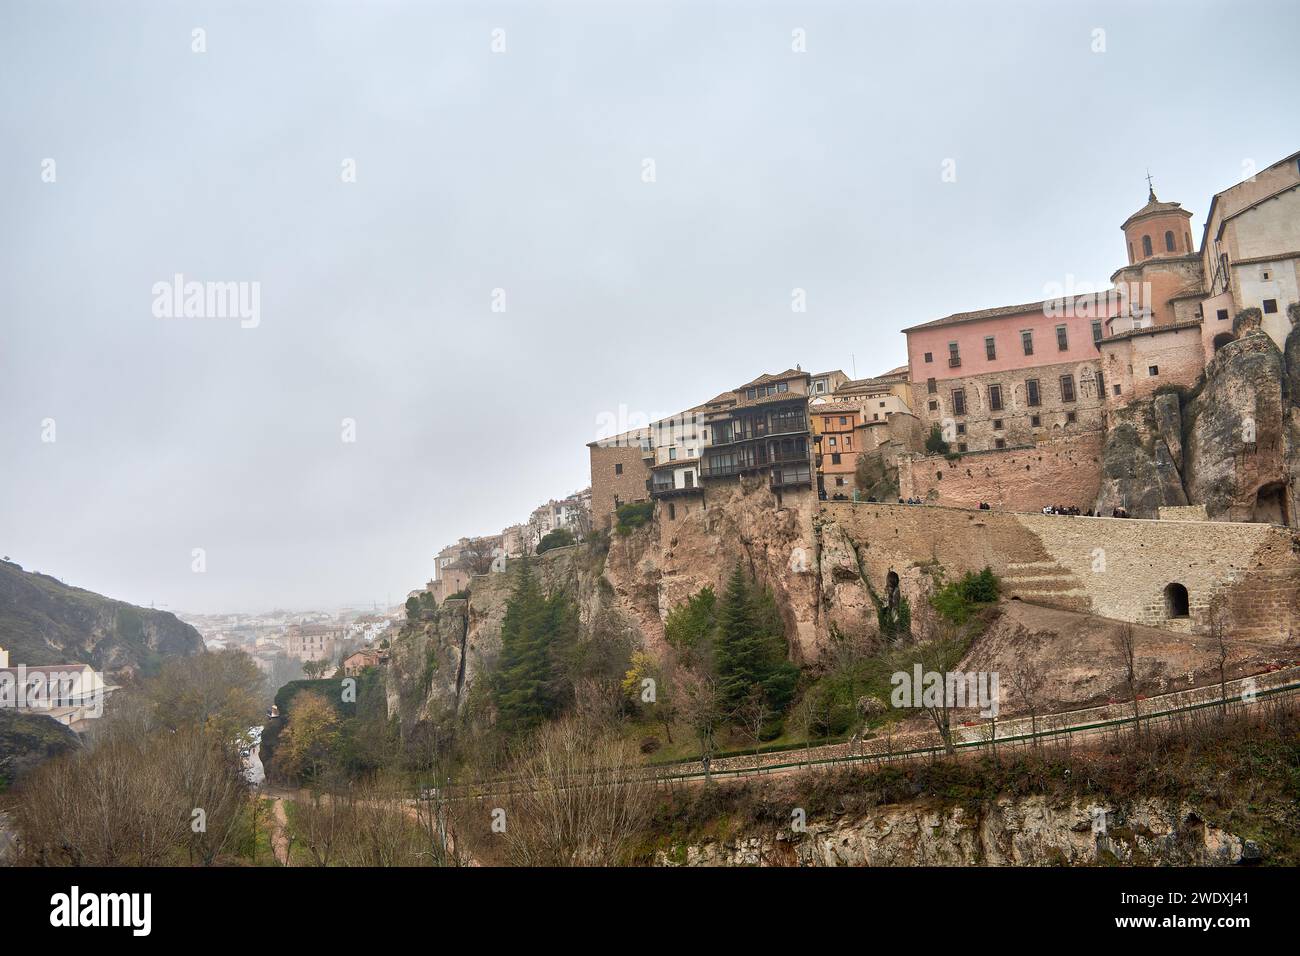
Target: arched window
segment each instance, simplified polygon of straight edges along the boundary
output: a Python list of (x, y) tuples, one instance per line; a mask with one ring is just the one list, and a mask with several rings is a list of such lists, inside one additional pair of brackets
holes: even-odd
[(1147, 257), (1151, 256), (1153, 253), (1153, 248), (1152, 241), (1149, 235), (1143, 237), (1142, 241), (1143, 249), (1143, 255)]
[(1175, 582), (1167, 585), (1164, 590), (1164, 594), (1167, 616), (1171, 618), (1185, 618), (1189, 616), (1189, 598), (1187, 588), (1179, 583)]
[(1128, 251), (1130, 262), (1134, 262), (1133, 247), (1132, 242), (1128, 242)]
[(1166, 250), (1169, 252), (1176, 252), (1174, 235), (1172, 231), (1166, 231), (1165, 236), (1165, 240)]

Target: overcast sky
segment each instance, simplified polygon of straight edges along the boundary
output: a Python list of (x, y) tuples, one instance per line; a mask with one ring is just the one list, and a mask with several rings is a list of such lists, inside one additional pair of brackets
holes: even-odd
[[(953, 4), (465, 3), (6, 3), (0, 15), (0, 552), (29, 567), (123, 600), (196, 613), (397, 601), (432, 575), (434, 552), (460, 535), (498, 531), (543, 501), (589, 484), (587, 448), (601, 415), (673, 413), (760, 374), (792, 366), (873, 375), (905, 361), (903, 327), (953, 312), (1042, 299), (1053, 283), (1106, 282), (1125, 257), (1120, 222), (1145, 202), (1148, 166), (1159, 196), (1192, 210), (1197, 241), (1211, 195), (1300, 147), (1295, 3)], [(257, 323), (238, 317), (159, 317), (155, 284), (188, 281), (258, 283)], [(807, 313), (791, 312), (793, 289), (806, 289)]]

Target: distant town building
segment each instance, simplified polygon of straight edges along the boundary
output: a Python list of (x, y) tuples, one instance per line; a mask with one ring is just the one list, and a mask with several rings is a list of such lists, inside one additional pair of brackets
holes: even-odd
[(286, 636), (289, 656), (303, 662), (332, 659), (339, 651), (345, 636), (345, 631), (341, 626), (316, 624), (303, 624), (289, 626)]
[(46, 714), (65, 726), (79, 732), (87, 728), (89, 720), (101, 716), (107, 696), (117, 688), (106, 683), (101, 675), (90, 665), (75, 663), (29, 665), (11, 665), (9, 652), (0, 647), (0, 708)]
[(354, 652), (344, 658), (342, 668), (345, 676), (356, 676), (368, 667), (379, 666), (387, 661), (388, 653), (377, 648), (366, 648)]

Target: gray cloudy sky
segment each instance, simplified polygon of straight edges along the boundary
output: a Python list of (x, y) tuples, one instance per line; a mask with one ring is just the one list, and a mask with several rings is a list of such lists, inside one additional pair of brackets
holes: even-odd
[[(1160, 195), (1191, 208), (1199, 231), (1211, 194), (1297, 149), (1297, 8), (1292, 2), (1068, 4), (412, 3), (8, 3), (0, 19), (0, 554), (108, 595), (192, 612), (318, 606), (398, 598), (431, 575), (433, 552), (461, 534), (499, 530), (544, 500), (588, 484), (586, 448), (601, 413), (677, 411), (763, 372), (794, 366), (873, 374), (905, 361), (902, 327), (956, 311), (1033, 300), (1069, 275), (1103, 284), (1124, 258), (1119, 223), (1144, 202), (1148, 164)], [(244, 329), (237, 318), (155, 318), (152, 287), (180, 272), (189, 280), (260, 282), (260, 324)], [(793, 288), (806, 289), (808, 313), (791, 314)], [(206, 573), (191, 571), (193, 548), (206, 550)], [(807, 53), (791, 52), (794, 29), (806, 30)], [(341, 441), (342, 419), (356, 420), (356, 442)], [(192, 52), (194, 28), (206, 29), (206, 53)], [(506, 312), (491, 311), (494, 288), (506, 290)], [(946, 158), (956, 159), (956, 183), (940, 180)], [(346, 159), (356, 160), (356, 183), (341, 182)], [(645, 158), (654, 159), (657, 182), (641, 181)], [(1092, 52), (1094, 28), (1105, 30), (1105, 53)], [(496, 28), (504, 30), (506, 53), (490, 50)]]

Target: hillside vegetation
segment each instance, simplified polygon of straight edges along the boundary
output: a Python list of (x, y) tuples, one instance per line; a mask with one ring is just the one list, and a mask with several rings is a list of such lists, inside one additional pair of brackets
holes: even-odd
[(86, 663), (106, 672), (128, 671), (154, 673), (165, 657), (194, 654), (203, 650), (202, 638), (194, 628), (167, 612), (142, 608), (69, 585), (47, 575), (24, 571), (18, 564), (0, 560), (0, 646), (9, 651), (11, 664), (42, 665), (61, 663)]

